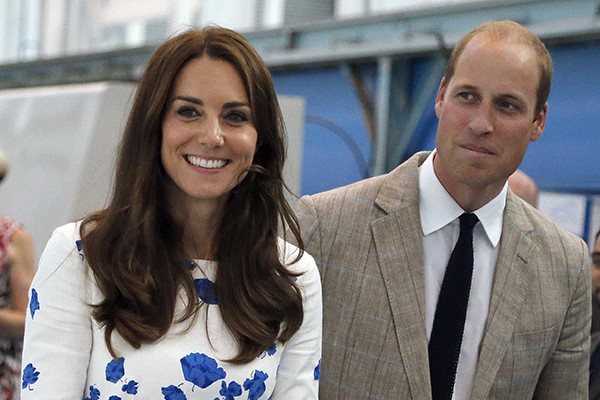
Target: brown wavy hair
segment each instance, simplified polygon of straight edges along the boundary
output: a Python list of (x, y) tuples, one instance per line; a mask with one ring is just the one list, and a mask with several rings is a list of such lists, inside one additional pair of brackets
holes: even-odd
[[(83, 220), (80, 230), (85, 257), (105, 298), (102, 302), (93, 305), (93, 316), (105, 330), (105, 342), (112, 355), (117, 357), (111, 342), (111, 333), (116, 330), (132, 347), (138, 348), (144, 343), (155, 342), (166, 334), (172, 324), (185, 321), (191, 324), (200, 305), (193, 279), (187, 267), (182, 240), (183, 227), (176, 222), (168, 206), (165, 188), (170, 179), (161, 165), (160, 149), (162, 138), (161, 125), (171, 91), (179, 71), (191, 60), (204, 56), (229, 62), (240, 75), (248, 95), (258, 136), (256, 153), (247, 175), (232, 191), (212, 244), (218, 267), (215, 283), (222, 317), (239, 344), (239, 353), (230, 362), (246, 363), (270, 347), (276, 339), (286, 342), (299, 328), (303, 319), (302, 296), (291, 274), (280, 260), (276, 235), (287, 227), (300, 245), (299, 258), (303, 251), (298, 222), (284, 196), (286, 188), (282, 176), (285, 154), (285, 128), (270, 73), (261, 58), (243, 36), (226, 28), (208, 27), (203, 29), (189, 29), (169, 39), (153, 53), (140, 80), (117, 156), (114, 187), (111, 200), (107, 208), (90, 215)], [(177, 319), (175, 309), (178, 293), (183, 289), (187, 299), (184, 315)]]

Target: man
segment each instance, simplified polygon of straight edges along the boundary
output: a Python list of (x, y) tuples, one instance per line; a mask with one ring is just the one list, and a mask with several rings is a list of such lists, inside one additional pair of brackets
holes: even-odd
[(600, 230), (596, 233), (593, 251), (591, 254), (592, 270), (592, 317), (591, 330), (592, 334), (591, 339), (590, 372), (589, 376), (590, 380), (589, 387), (589, 400), (600, 400)]
[(591, 333), (600, 331), (600, 230), (596, 233), (593, 251), (591, 256), (592, 266), (591, 272), (592, 274), (592, 314)]
[(458, 234), (458, 217), (466, 211), (479, 217), (473, 232), (474, 266), (455, 383), (447, 399), (587, 399), (590, 316), (590, 268), (587, 247), (582, 240), (555, 225), (512, 193), (507, 186), (507, 178), (517, 169), (530, 142), (539, 139), (545, 126), (552, 67), (550, 56), (540, 40), (517, 23), (506, 21), (485, 24), (465, 36), (456, 46), (450, 58), (434, 105), (439, 121), (435, 151), (418, 153), (388, 174), (301, 199), (296, 206), (307, 251), (314, 256), (321, 269), (324, 311), (324, 336), (320, 391), (322, 399), (432, 399), (432, 375), (430, 371), (429, 342), (446, 266)]
[(508, 183), (509, 187), (513, 192), (524, 200), (531, 205), (536, 208), (538, 207), (539, 191), (537, 186), (533, 179), (526, 174), (522, 171), (518, 169), (508, 178)]

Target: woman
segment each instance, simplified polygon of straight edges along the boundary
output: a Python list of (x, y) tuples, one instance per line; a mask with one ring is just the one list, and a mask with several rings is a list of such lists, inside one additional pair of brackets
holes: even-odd
[[(27, 302), (27, 294), (35, 269), (35, 259), (32, 240), (26, 229), (20, 224), (7, 216), (0, 216), (0, 400), (18, 399), (20, 390), (21, 352)], [(4, 181), (8, 168), (8, 162), (0, 149), (0, 182)]]
[(285, 200), (282, 173), (285, 152), (283, 123), (270, 75), (262, 60), (241, 35), (227, 29), (212, 27), (184, 32), (162, 44), (152, 56), (141, 79), (119, 151), (113, 195), (109, 206), (77, 223), (57, 228), (47, 245), (31, 289), (23, 358), (22, 399), (195, 399), (317, 399), (321, 345), (321, 293), (319, 275), (312, 257), (276, 236), (284, 224), (300, 240), (297, 222)]

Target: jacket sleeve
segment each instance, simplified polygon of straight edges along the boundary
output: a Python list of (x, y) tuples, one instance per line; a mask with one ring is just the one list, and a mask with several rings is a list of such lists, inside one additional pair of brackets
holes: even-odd
[(580, 240), (580, 247), (578, 252), (573, 251), (572, 258), (573, 264), (580, 267), (572, 269), (577, 272), (573, 274), (573, 293), (555, 349), (550, 359), (547, 363), (540, 376), (534, 397), (541, 399), (588, 399), (589, 369), (590, 330), (591, 318), (591, 275), (588, 252), (584, 243)]
[(301, 234), (307, 252), (313, 256), (316, 261), (319, 268), (321, 267), (322, 254), (319, 225), (317, 210), (314, 204), (314, 199), (310, 196), (303, 196), (297, 203), (295, 207), (295, 211), (300, 224)]

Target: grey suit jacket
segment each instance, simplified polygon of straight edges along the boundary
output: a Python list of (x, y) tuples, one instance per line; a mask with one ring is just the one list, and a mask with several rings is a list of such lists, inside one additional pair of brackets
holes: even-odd
[[(327, 400), (368, 399), (431, 399), (426, 330), (422, 235), (418, 207), (418, 167), (429, 153), (417, 154), (390, 173), (315, 195), (301, 198), (296, 207), (307, 251), (314, 256), (320, 269), (323, 287), (324, 323), (320, 397)], [(591, 279), (587, 247), (583, 241), (550, 221), (509, 191), (488, 316), (479, 354), (471, 399), (561, 399), (588, 399), (588, 379)]]

